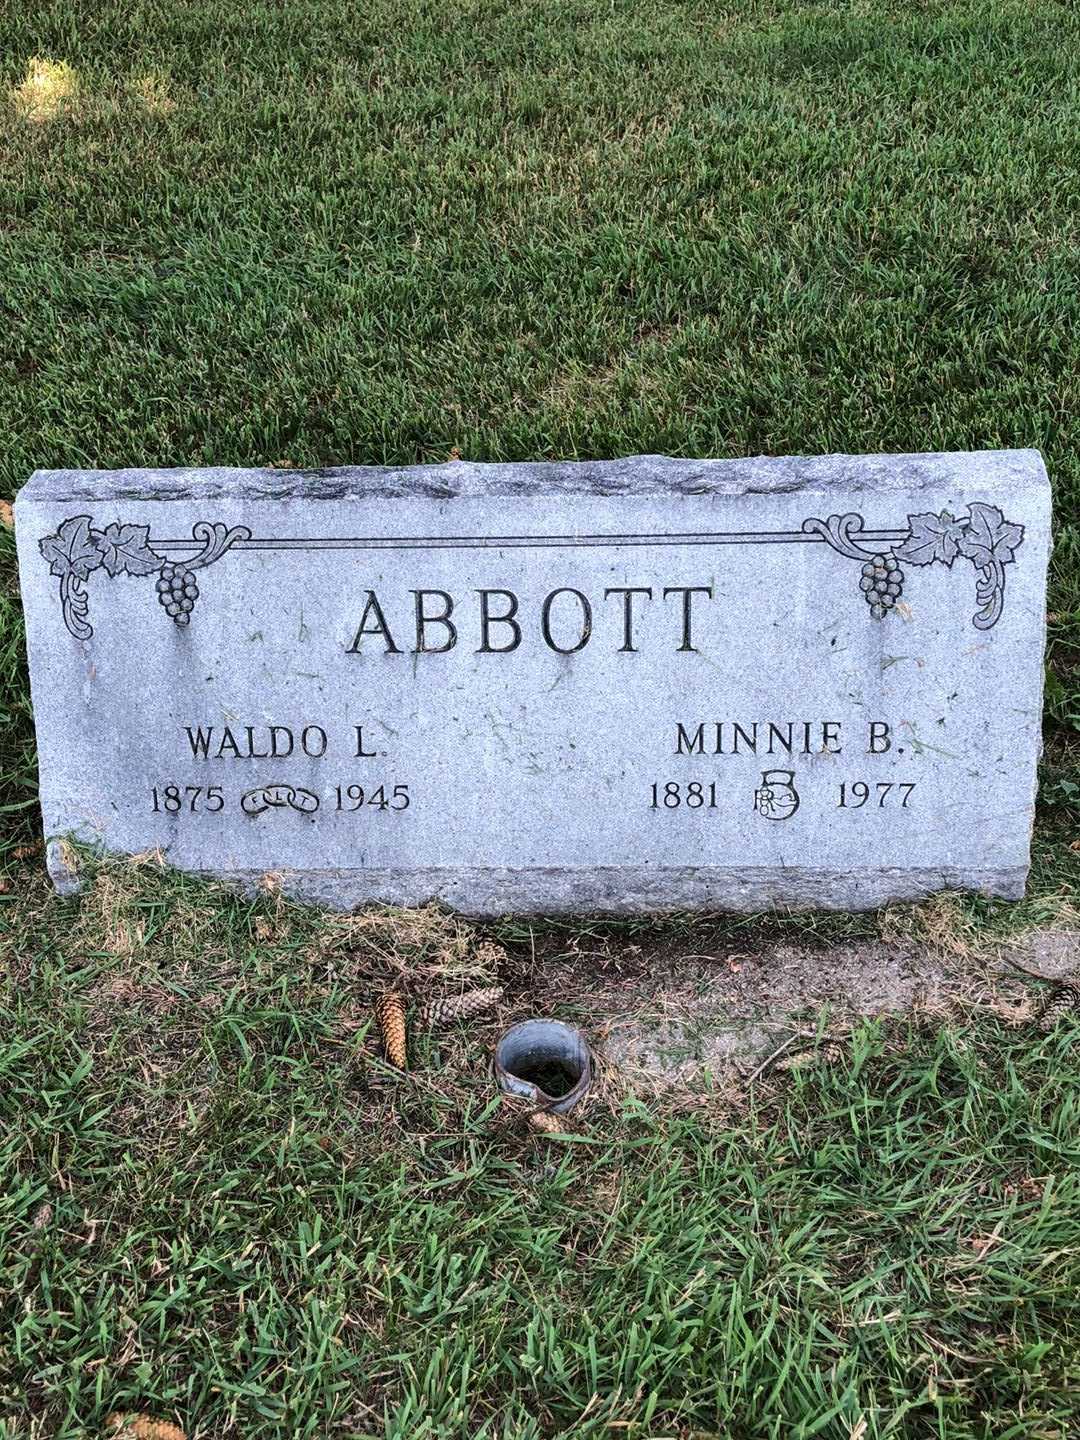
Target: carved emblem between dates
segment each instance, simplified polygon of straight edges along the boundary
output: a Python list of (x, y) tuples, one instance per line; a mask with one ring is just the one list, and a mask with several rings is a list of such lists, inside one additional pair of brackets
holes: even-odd
[(312, 813), (320, 808), (320, 798), (316, 793), (305, 787), (296, 787), (290, 784), (276, 783), (257, 787), (244, 793), (240, 802), (243, 813), (250, 817), (256, 817), (270, 810), (289, 808), (304, 814)]
[[(336, 549), (371, 549), (514, 548), (589, 546), (631, 542), (638, 545), (723, 544), (802, 543), (819, 540), (844, 557), (862, 562), (858, 584), (873, 619), (881, 621), (900, 604), (905, 584), (904, 566), (944, 565), (950, 569), (957, 558), (969, 560), (975, 569), (977, 609), (972, 622), (980, 631), (994, 627), (1004, 607), (1005, 567), (1013, 563), (1024, 538), (1024, 527), (1006, 520), (999, 507), (972, 501), (966, 515), (955, 517), (948, 511), (908, 515), (906, 529), (867, 531), (859, 514), (804, 519), (800, 531), (687, 535), (487, 537), (417, 540), (388, 537), (334, 541)], [(176, 626), (188, 626), (200, 593), (195, 574), (220, 559), (231, 549), (244, 549), (250, 542), (262, 549), (321, 549), (323, 541), (299, 539), (253, 541), (249, 528), (199, 520), (192, 528), (192, 541), (156, 542), (169, 550), (195, 551), (175, 561), (152, 547), (148, 525), (113, 522), (98, 530), (86, 514), (65, 518), (55, 534), (40, 541), (40, 551), (58, 580), (64, 624), (75, 639), (86, 640), (92, 636), (86, 580), (99, 569), (110, 576), (156, 577), (156, 597)]]

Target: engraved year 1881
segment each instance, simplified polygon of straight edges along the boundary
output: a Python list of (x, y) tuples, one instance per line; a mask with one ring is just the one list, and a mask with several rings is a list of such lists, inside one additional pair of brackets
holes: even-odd
[(650, 808), (655, 809), (663, 808), (672, 809), (683, 807), (691, 809), (717, 809), (717, 786), (715, 781), (707, 783), (698, 781), (682, 782), (672, 780), (665, 782), (652, 782)]

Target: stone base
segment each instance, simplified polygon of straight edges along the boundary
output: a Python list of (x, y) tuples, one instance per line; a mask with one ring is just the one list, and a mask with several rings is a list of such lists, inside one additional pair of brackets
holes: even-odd
[[(1012, 901), (1024, 897), (1027, 869), (871, 869), (840, 872), (810, 869), (725, 868), (610, 867), (592, 870), (546, 869), (515, 871), (480, 868), (377, 871), (286, 872), (275, 875), (284, 894), (297, 901), (345, 911), (373, 903), (408, 906), (437, 902), (465, 915), (490, 917), (508, 914), (584, 914), (633, 915), (663, 912), (723, 912), (752, 913), (785, 909), (872, 910), (893, 902), (917, 901), (943, 891), (967, 891)], [(219, 878), (237, 880), (248, 893), (263, 887), (265, 877), (246, 872)]]

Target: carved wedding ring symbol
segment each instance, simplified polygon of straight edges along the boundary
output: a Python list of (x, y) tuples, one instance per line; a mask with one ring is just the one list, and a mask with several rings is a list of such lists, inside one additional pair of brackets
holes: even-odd
[(245, 814), (255, 817), (271, 809), (291, 808), (301, 813), (309, 814), (318, 810), (320, 802), (318, 795), (307, 789), (286, 784), (270, 784), (253, 789), (245, 793), (241, 800), (241, 808)]

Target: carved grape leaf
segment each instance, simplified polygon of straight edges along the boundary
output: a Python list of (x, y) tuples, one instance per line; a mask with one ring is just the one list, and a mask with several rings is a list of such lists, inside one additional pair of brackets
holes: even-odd
[(149, 526), (112, 522), (101, 532), (100, 541), (104, 567), (111, 578), (123, 573), (131, 575), (145, 575), (155, 572), (161, 567), (162, 561), (148, 546)]
[(930, 513), (908, 516), (909, 535), (902, 545), (893, 551), (895, 556), (915, 565), (924, 565), (940, 562), (950, 567), (960, 550), (966, 522), (955, 519), (948, 511), (943, 511), (938, 515)]
[(1002, 565), (1015, 561), (1015, 552), (1023, 540), (1024, 530), (1020, 525), (1005, 521), (1002, 511), (997, 507), (974, 501), (969, 507), (970, 514), (959, 542), (960, 552), (980, 569), (989, 568), (995, 560)]
[(91, 530), (89, 516), (76, 516), (68, 519), (59, 525), (57, 534), (41, 540), (39, 547), (43, 556), (50, 564), (50, 573), (61, 578), (72, 576), (84, 579), (102, 564), (103, 558), (98, 538)]

